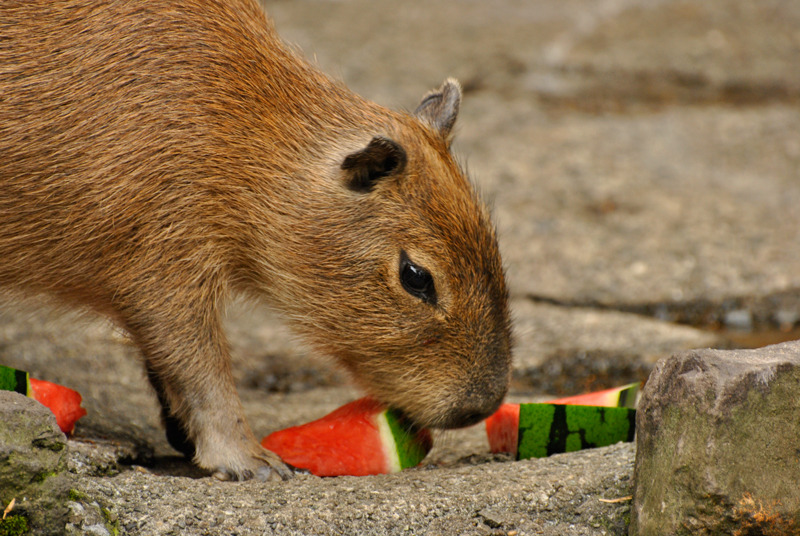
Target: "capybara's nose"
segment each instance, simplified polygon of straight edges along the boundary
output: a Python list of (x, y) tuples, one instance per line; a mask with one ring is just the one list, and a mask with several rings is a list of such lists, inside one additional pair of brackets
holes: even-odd
[(436, 427), (445, 429), (466, 427), (476, 424), (493, 414), (503, 402), (508, 388), (508, 375), (506, 371), (491, 380), (473, 384), (466, 390), (464, 395), (455, 401), (451, 410), (441, 417)]
[(484, 410), (467, 408), (453, 414), (450, 426), (446, 426), (446, 428), (458, 428), (467, 427), (478, 423), (491, 415), (495, 410), (490, 410), (488, 411)]

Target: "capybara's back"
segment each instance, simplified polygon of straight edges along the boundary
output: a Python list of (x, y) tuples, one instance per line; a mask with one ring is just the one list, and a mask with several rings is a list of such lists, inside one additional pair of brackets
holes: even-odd
[(222, 478), (288, 476), (285, 466), (256, 443), (236, 394), (220, 317), (229, 294), (240, 291), (263, 297), (320, 351), (337, 359), (369, 393), (402, 410), (420, 426), (453, 427), (474, 423), (495, 409), (506, 392), (511, 355), (506, 286), (494, 231), (486, 211), (448, 151), (461, 94), (454, 80), (426, 96), (414, 114), (392, 112), (358, 97), (285, 48), (253, 0), (29, 1), (0, 3), (0, 286), (3, 292), (48, 294), (63, 302), (107, 314), (128, 331), (143, 353), (149, 378), (159, 397), (170, 443)]

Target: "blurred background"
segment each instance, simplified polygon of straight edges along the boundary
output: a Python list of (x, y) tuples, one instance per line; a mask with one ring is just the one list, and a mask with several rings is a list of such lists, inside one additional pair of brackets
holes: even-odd
[(280, 34), (329, 73), (363, 95), (385, 105), (413, 110), (420, 97), (448, 76), (458, 77), (466, 92), (457, 128), (455, 150), (494, 210), (510, 281), (517, 327), (516, 378), (519, 389), (541, 389), (558, 395), (644, 377), (657, 358), (687, 346), (759, 346), (800, 336), (800, 2), (785, 0), (592, 0), (405, 1), (401, 4), (367, 0), (313, 1), (263, 1)]

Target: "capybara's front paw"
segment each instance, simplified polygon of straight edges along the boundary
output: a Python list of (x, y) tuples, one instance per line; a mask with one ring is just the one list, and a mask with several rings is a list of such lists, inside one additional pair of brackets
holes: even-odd
[(245, 421), (236, 419), (236, 425), (224, 427), (225, 433), (208, 427), (195, 439), (196, 449), (194, 460), (197, 465), (209, 471), (218, 479), (228, 481), (239, 481), (255, 479), (261, 481), (275, 481), (286, 480), (293, 477), (293, 472), (276, 454), (263, 448), (256, 440)]
[(257, 445), (257, 449), (252, 452), (247, 463), (225, 464), (216, 467), (213, 473), (214, 478), (225, 481), (240, 481), (253, 479), (261, 482), (288, 480), (294, 476), (292, 470), (275, 454)]

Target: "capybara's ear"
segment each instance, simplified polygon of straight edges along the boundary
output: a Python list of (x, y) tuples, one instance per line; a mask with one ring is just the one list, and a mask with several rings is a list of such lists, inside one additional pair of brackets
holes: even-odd
[(390, 139), (382, 137), (374, 137), (365, 148), (347, 156), (341, 165), (341, 169), (347, 172), (347, 185), (349, 189), (359, 192), (368, 192), (372, 190), (376, 182), (385, 177), (401, 173), (405, 167), (407, 159), (405, 150), (396, 142)]
[(462, 94), (461, 87), (458, 81), (449, 77), (438, 90), (432, 91), (425, 96), (415, 111), (415, 115), (420, 119), (426, 122), (436, 130), (448, 141), (458, 114)]

